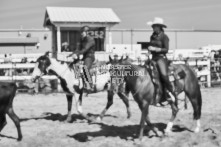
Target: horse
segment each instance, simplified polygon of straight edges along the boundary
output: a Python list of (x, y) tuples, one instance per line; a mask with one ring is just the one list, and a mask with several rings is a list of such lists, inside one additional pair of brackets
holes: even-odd
[(17, 141), (21, 141), (23, 137), (22, 134), (20, 123), (20, 121), (18, 117), (15, 113), (13, 107), (13, 101), (16, 94), (17, 88), (16, 83), (14, 82), (0, 82), (0, 133), (4, 127), (5, 127), (7, 123), (6, 118), (6, 114), (11, 118), (15, 125), (17, 129), (18, 137)]
[[(145, 121), (149, 125), (152, 131), (158, 136), (158, 131), (151, 122), (148, 114), (149, 112), (149, 106), (154, 104), (155, 100), (155, 96), (156, 96), (154, 83), (152, 79), (151, 74), (146, 67), (147, 65), (143, 66), (139, 65), (134, 65), (127, 61), (128, 55), (125, 60), (122, 55), (121, 59), (113, 59), (109, 56), (109, 61), (112, 65), (110, 70), (113, 83), (117, 87), (120, 83), (125, 82), (126, 88), (130, 91), (133, 96), (134, 100), (137, 102), (139, 107), (141, 111), (141, 117), (139, 133), (139, 139), (141, 140), (143, 136), (143, 132), (145, 125)], [(176, 74), (183, 70), (186, 76), (182, 79), (175, 79), (175, 86), (177, 90), (176, 95), (180, 94), (182, 91), (186, 94), (190, 101), (192, 105), (194, 113), (193, 114), (193, 119), (196, 120), (196, 127), (194, 132), (197, 133), (200, 131), (200, 120), (201, 114), (202, 100), (200, 88), (198, 81), (194, 73), (188, 66), (179, 64), (181, 65), (170, 65), (171, 70), (173, 70)], [(174, 120), (176, 117), (178, 110), (176, 102), (173, 101), (169, 103), (171, 107), (172, 111), (172, 115), (170, 120), (167, 125), (165, 132), (165, 134), (169, 135), (172, 129)], [(177, 96), (175, 99), (177, 100)]]
[[(62, 61), (58, 61), (57, 59), (50, 57), (49, 56), (49, 52), (46, 52), (45, 55), (39, 57), (36, 62), (35, 67), (33, 71), (31, 80), (34, 82), (38, 79), (44, 75), (51, 74), (57, 76), (60, 81), (61, 86), (66, 95), (68, 106), (68, 110), (67, 117), (65, 121), (68, 122), (72, 121), (71, 117), (72, 103), (73, 97), (75, 98), (77, 110), (78, 113), (85, 118), (91, 121), (93, 121), (83, 113), (82, 104), (82, 99), (84, 91), (83, 85), (81, 83), (81, 79), (80, 79), (76, 76), (77, 74), (75, 70), (67, 63)], [(95, 79), (96, 83), (96, 92), (107, 91), (107, 101), (108, 99), (106, 106), (97, 118), (97, 121), (99, 121), (103, 118), (107, 111), (113, 103), (113, 97), (115, 93), (121, 98), (125, 105), (127, 110), (127, 118), (131, 118), (131, 114), (128, 97), (129, 93), (123, 90), (117, 90), (113, 88), (110, 84), (110, 74), (108, 70), (107, 69), (108, 72), (96, 76), (95, 78), (93, 75), (92, 79)], [(123, 89), (123, 85), (119, 88), (119, 89)]]

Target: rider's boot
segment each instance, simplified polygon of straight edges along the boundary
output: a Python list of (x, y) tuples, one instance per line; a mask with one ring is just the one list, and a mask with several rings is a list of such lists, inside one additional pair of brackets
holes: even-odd
[(167, 96), (167, 101), (170, 102), (174, 102), (175, 104), (176, 98), (176, 97), (174, 93), (169, 91), (169, 89), (167, 92), (169, 96), (168, 98)]
[(93, 84), (87, 81), (85, 83), (86, 87), (85, 87), (88, 93), (90, 93), (94, 91), (94, 89)]

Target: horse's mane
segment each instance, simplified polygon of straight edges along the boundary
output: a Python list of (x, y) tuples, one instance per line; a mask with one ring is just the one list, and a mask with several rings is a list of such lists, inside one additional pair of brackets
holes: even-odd
[(129, 65), (134, 69), (144, 69), (145, 67), (141, 65), (136, 65), (129, 61), (129, 60), (126, 60), (122, 61), (122, 64), (125, 65)]
[(142, 76), (133, 76), (136, 77), (143, 81), (146, 81), (150, 75), (149, 70), (148, 72), (147, 67), (140, 65), (136, 65), (127, 60), (123, 60), (121, 63), (121, 65), (130, 65), (131, 69), (129, 71), (133, 72), (131, 73), (134, 74), (134, 71), (138, 71), (141, 75)]

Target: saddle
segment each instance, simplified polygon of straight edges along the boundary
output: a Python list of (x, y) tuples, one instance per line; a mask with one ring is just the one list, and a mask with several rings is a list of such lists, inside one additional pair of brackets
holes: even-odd
[[(160, 74), (158, 70), (157, 65), (155, 61), (150, 61), (147, 65), (146, 63), (146, 67), (151, 77), (152, 81), (154, 85), (154, 98), (152, 104), (153, 105), (157, 105), (157, 103), (161, 103), (160, 104), (165, 101), (168, 96), (168, 92), (167, 94), (166, 89), (163, 85), (161, 79)], [(176, 93), (176, 80), (184, 79), (186, 75), (184, 71), (183, 70), (179, 70), (179, 72), (176, 68), (175, 69), (173, 65), (169, 65), (169, 79), (170, 81), (173, 86), (174, 93)]]
[[(91, 76), (94, 89), (93, 92), (97, 92), (97, 83), (98, 75), (106, 74), (109, 71), (107, 67), (106, 62), (102, 61), (95, 61), (92, 66), (90, 70), (89, 71)], [(88, 76), (86, 75), (84, 75), (83, 70), (83, 62), (78, 62), (71, 65), (73, 66), (69, 67), (74, 70), (75, 76), (75, 78), (79, 79), (81, 81), (78, 83), (82, 83), (83, 87), (85, 87), (85, 80), (85, 76)], [(86, 77), (86, 78), (90, 78), (88, 77)], [(82, 87), (81, 85), (80, 87)]]

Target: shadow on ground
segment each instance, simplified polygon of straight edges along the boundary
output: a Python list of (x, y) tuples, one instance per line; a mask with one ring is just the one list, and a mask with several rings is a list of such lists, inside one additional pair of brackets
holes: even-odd
[[(99, 124), (101, 126), (101, 130), (93, 132), (85, 132), (79, 133), (72, 135), (68, 135), (68, 137), (73, 138), (76, 140), (78, 140), (80, 142), (86, 142), (91, 140), (91, 138), (102, 137), (120, 137), (121, 139), (128, 140), (133, 140), (138, 138), (138, 133), (139, 125), (118, 126), (116, 126), (110, 125), (112, 126), (100, 123), (96, 123)], [(179, 132), (188, 131), (192, 132), (187, 128), (185, 127), (181, 127), (177, 125), (174, 125), (173, 130), (173, 132)], [(164, 133), (165, 127), (166, 129), (166, 124), (162, 123), (155, 123), (154, 125), (160, 132)], [(145, 134), (147, 135), (150, 131), (150, 129), (149, 128), (145, 128), (144, 133)], [(156, 137), (156, 135), (152, 135), (148, 138)]]
[[(59, 113), (55, 113), (55, 114), (53, 113), (47, 112), (42, 114), (46, 116), (39, 117), (27, 118), (21, 118), (20, 121), (22, 122), (32, 120), (39, 120), (41, 119), (54, 121), (58, 121), (62, 122), (66, 120), (67, 116), (68, 115), (63, 115)], [(70, 123), (74, 122), (78, 120), (83, 120), (84, 118), (83, 116), (76, 114), (72, 114), (72, 121)]]
[(14, 137), (1, 134), (0, 133), (0, 137), (3, 138), (13, 139), (17, 140), (18, 139)]
[[(67, 115), (63, 115), (59, 113), (54, 114), (54, 113), (47, 112), (42, 114), (46, 116), (39, 117), (29, 118), (21, 118), (20, 121), (22, 122), (32, 120), (38, 120), (42, 119), (54, 121), (58, 121), (62, 122), (66, 120), (67, 119)], [(79, 114), (72, 114), (72, 120), (69, 122), (71, 123), (75, 122), (79, 120), (88, 120), (81, 115)], [(95, 114), (89, 113), (88, 112), (87, 117), (91, 119), (89, 120), (88, 121), (90, 122), (95, 119), (99, 116), (99, 114)], [(116, 116), (110, 115), (105, 115), (105, 117), (110, 117), (117, 118)]]

